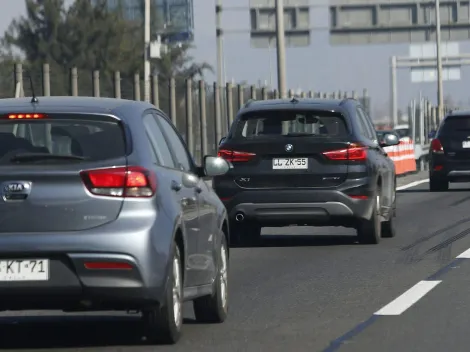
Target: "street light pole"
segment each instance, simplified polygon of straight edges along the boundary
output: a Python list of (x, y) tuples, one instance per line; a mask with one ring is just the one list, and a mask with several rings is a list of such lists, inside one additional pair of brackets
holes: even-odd
[(443, 80), (442, 63), (441, 40), (441, 32), (440, 9), (440, 0), (435, 0), (435, 10), (436, 32), (436, 44), (437, 66), (437, 80), (438, 86), (437, 84), (438, 106), (438, 115), (440, 121), (443, 117), (444, 108), (443, 95)]
[(283, 0), (276, 0), (275, 4), (276, 6), (276, 39), (277, 63), (278, 85), (278, 90), (281, 98), (287, 98), (286, 77), (286, 63), (285, 42), (284, 19), (284, 7)]
[(145, 0), (144, 17), (144, 77), (144, 101), (150, 102), (150, 37), (151, 33), (150, 29), (150, 15), (151, 9), (150, 0)]
[(223, 40), (222, 17), (222, 0), (217, 0), (215, 9), (216, 15), (216, 37), (217, 43), (216, 41), (217, 61), (217, 85), (220, 90), (223, 86), (223, 80), (224, 72), (223, 74), (224, 69), (223, 64), (224, 59), (223, 46)]

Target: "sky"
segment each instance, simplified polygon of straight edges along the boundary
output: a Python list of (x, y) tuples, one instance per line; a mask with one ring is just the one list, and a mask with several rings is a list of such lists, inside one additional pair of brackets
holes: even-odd
[[(317, 5), (311, 9), (310, 21), (313, 28), (310, 47), (301, 48), (287, 48), (286, 70), (288, 88), (328, 92), (356, 90), (361, 93), (364, 88), (368, 89), (372, 105), (372, 115), (389, 115), (390, 107), (390, 72), (389, 67), (390, 57), (394, 55), (409, 56), (409, 48), (408, 44), (392, 45), (330, 46), (328, 35), (328, 0), (309, 0)], [(261, 82), (269, 82), (271, 76), (274, 86), (277, 82), (275, 50), (250, 48), (248, 0), (223, 0), (223, 5), (228, 9), (223, 14), (225, 70), (227, 80), (236, 82), (245, 81), (254, 84)], [(194, 0), (195, 32), (195, 48), (192, 54), (197, 61), (206, 61), (216, 69), (215, 0)], [(411, 99), (418, 98), (420, 93), (437, 103), (436, 83), (412, 83), (409, 69), (400, 69), (397, 74), (399, 109), (405, 109)], [(468, 85), (470, 70), (464, 67), (461, 74), (461, 80), (444, 82), (444, 94), (452, 97), (453, 101), (467, 107), (470, 106), (470, 97)], [(24, 0), (1, 0), (3, 5), (0, 14), (0, 34), (4, 31), (13, 18), (24, 15), (25, 9)], [(460, 53), (470, 53), (470, 42), (460, 42)], [(215, 80), (215, 75), (208, 75), (206, 79)], [(229, 11), (230, 7), (243, 8)], [(270, 56), (273, 70), (270, 70)], [(69, 4), (74, 0), (65, 0)]]

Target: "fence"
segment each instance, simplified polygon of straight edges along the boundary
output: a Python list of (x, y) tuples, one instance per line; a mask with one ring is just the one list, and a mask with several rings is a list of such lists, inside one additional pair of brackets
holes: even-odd
[[(153, 104), (168, 114), (186, 141), (190, 150), (196, 161), (200, 161), (202, 155), (212, 154), (216, 151), (219, 140), (225, 135), (237, 112), (248, 99), (271, 99), (280, 97), (276, 90), (269, 90), (265, 87), (227, 83), (225, 87), (218, 88), (216, 83), (209, 84), (203, 80), (194, 81), (190, 78), (186, 79), (176, 78), (162, 79), (156, 75), (151, 77), (151, 100)], [(51, 96), (80, 96), (111, 97), (138, 100), (142, 99), (143, 78), (137, 73), (132, 77), (124, 77), (118, 72), (100, 75), (99, 71), (88, 72), (80, 71), (76, 68), (51, 70), (49, 64), (44, 64), (41, 72), (28, 73), (23, 70), (22, 64), (15, 64), (13, 79), (2, 86), (8, 86), (15, 97), (15, 88), (20, 87), (21, 95), (31, 96), (33, 88), (36, 95)], [(370, 107), (370, 99), (365, 88), (360, 98), (355, 91), (349, 93), (340, 91), (331, 93), (310, 91), (306, 92), (295, 92), (291, 89), (288, 93), (289, 97), (330, 98), (354, 98), (360, 100), (368, 111)]]

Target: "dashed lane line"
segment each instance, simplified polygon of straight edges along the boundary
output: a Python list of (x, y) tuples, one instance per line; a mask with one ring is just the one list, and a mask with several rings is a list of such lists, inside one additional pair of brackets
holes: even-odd
[(415, 181), (405, 185), (397, 187), (396, 190), (403, 190), (417, 186), (421, 184), (429, 182), (429, 179), (424, 179), (416, 181)]
[(400, 315), (421, 299), (423, 297), (440, 283), (442, 282), (441, 280), (433, 281), (424, 280), (419, 282), (401, 295), (391, 302), (376, 312), (375, 315)]
[[(436, 280), (443, 276), (452, 269), (460, 267), (460, 262), (466, 259), (470, 259), (470, 248), (460, 254), (449, 264), (443, 267), (426, 279), (419, 282), (394, 300), (380, 309), (371, 316), (367, 320), (362, 322), (341, 336), (331, 342), (330, 345), (322, 352), (331, 352), (339, 350), (342, 345), (353, 339), (370, 326), (382, 316), (399, 316), (422, 299), (429, 292), (442, 282), (442, 280)], [(416, 185), (415, 183), (413, 186), (405, 185), (411, 187)]]

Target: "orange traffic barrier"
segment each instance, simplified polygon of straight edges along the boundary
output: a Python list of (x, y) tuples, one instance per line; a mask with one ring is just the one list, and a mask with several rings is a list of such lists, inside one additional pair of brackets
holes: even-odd
[(416, 171), (416, 165), (414, 151), (414, 143), (409, 137), (405, 137), (400, 139), (400, 143), (395, 146), (385, 147), (384, 149), (387, 153), (390, 158), (394, 163), (397, 175), (401, 175)]

